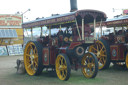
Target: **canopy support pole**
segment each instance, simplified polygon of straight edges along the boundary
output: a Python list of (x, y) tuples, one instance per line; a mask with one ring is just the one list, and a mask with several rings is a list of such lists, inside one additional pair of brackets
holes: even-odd
[(51, 38), (51, 26), (49, 26), (49, 38)]
[(82, 40), (84, 40), (84, 19), (82, 19)]
[(124, 26), (122, 26), (122, 35), (124, 32)]
[(115, 31), (116, 27), (114, 25), (114, 35), (116, 35)]
[(33, 29), (31, 27), (31, 40), (33, 40)]
[(41, 32), (40, 36), (41, 38), (43, 34), (42, 30), (43, 32), (42, 25), (41, 27)]
[(29, 37), (27, 29), (25, 29), (27, 34), (27, 37)]
[(60, 31), (62, 27), (61, 26), (60, 24)]
[(94, 39), (96, 39), (96, 18), (94, 18)]
[(80, 41), (81, 39), (81, 37), (80, 32), (78, 26), (78, 24), (76, 18), (75, 19), (76, 25), (79, 37)]
[(101, 18), (100, 27), (101, 35), (102, 37), (102, 20)]

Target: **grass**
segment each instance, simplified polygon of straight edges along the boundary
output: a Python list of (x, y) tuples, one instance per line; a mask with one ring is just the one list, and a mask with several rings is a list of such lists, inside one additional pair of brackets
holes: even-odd
[(8, 57), (0, 57), (0, 85), (127, 85), (128, 83), (128, 70), (127, 70), (124, 68), (120, 67), (116, 67), (110, 66), (110, 68), (108, 69), (99, 71), (97, 76), (95, 77), (97, 78), (91, 79), (85, 78), (82, 73), (81, 70), (75, 71), (71, 71), (71, 75), (68, 81), (62, 81), (58, 79), (55, 72), (51, 73), (53, 72), (48, 72), (44, 71), (40, 76), (30, 76), (26, 74), (21, 75), (17, 74), (16, 73), (16, 69), (14, 68), (16, 64), (15, 61), (17, 58), (17, 56), (10, 57), (10, 56)]
[(7, 80), (10, 79), (10, 81), (16, 80), (14, 81), (17, 82), (23, 85), (27, 84), (30, 85), (37, 85), (35, 84), (39, 85), (37, 84), (46, 85), (52, 85), (50, 84), (55, 85), (79, 85), (77, 84), (82, 85), (87, 84), (92, 85), (98, 83), (96, 84), (101, 84), (105, 82), (105, 80), (100, 78), (97, 78), (97, 77), (93, 79), (89, 79), (84, 77), (80, 70), (76, 71), (72, 71), (71, 74), (71, 75), (68, 81), (62, 81), (58, 79), (55, 72), (45, 72), (47, 71), (43, 72), (40, 76), (30, 76), (26, 74), (21, 75), (19, 74), (14, 73), (12, 74), (6, 75), (8, 76)]

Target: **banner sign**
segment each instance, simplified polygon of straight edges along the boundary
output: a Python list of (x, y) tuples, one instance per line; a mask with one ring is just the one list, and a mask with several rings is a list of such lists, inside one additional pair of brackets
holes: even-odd
[(22, 22), (22, 16), (20, 15), (13, 15), (5, 14), (7, 15), (1, 14), (0, 17), (0, 27), (9, 27), (13, 26), (14, 28), (14, 26), (19, 27), (20, 26), (21, 28)]
[(7, 45), (8, 52), (9, 56), (14, 55), (23, 55), (23, 49), (21, 44), (16, 44), (12, 45)]
[(30, 23), (25, 23), (23, 24), (23, 28), (27, 28), (39, 26), (46, 25), (50, 24), (55, 25), (58, 23), (61, 24), (59, 23), (63, 24), (63, 21), (65, 23), (69, 23), (74, 22), (75, 18), (75, 16), (73, 15), (67, 15), (69, 16), (58, 17), (49, 19), (45, 18), (47, 19), (43, 19), (39, 21), (40, 20), (35, 20), (34, 22)]

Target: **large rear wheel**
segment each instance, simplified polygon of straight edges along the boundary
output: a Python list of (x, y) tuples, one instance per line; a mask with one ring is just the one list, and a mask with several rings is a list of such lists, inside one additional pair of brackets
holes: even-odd
[(65, 81), (69, 79), (71, 70), (70, 62), (69, 61), (69, 57), (68, 59), (67, 55), (63, 54), (59, 54), (56, 59), (55, 65), (56, 69), (56, 73), (59, 79), (61, 80), (65, 80)]
[(89, 52), (85, 54), (82, 58), (81, 65), (82, 63), (82, 71), (83, 75), (87, 78), (95, 78), (97, 74), (98, 70), (98, 61), (96, 57), (93, 53)]
[(39, 42), (33, 41), (29, 41), (26, 45), (24, 52), (24, 63), (26, 71), (29, 75), (33, 76), (34, 75), (38, 75), (42, 73), (42, 65), (43, 67), (42, 62), (42, 46)]
[(95, 54), (98, 59), (99, 69), (105, 69), (109, 67), (110, 63), (110, 49), (109, 45), (105, 40), (101, 39), (100, 39), (98, 40), (97, 40), (95, 44), (90, 46), (89, 48), (89, 52), (91, 52)]

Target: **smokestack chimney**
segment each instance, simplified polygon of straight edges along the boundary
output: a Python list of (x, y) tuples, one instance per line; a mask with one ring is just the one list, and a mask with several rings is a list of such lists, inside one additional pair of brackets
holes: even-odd
[(70, 0), (70, 4), (71, 8), (70, 12), (76, 11), (77, 9), (77, 0)]

